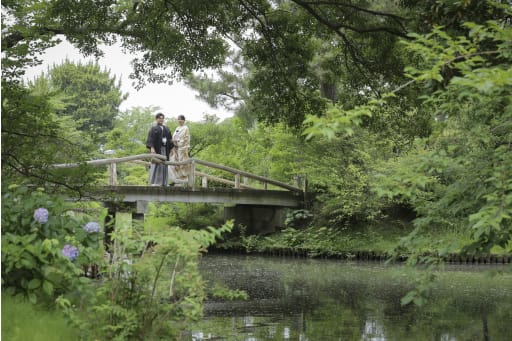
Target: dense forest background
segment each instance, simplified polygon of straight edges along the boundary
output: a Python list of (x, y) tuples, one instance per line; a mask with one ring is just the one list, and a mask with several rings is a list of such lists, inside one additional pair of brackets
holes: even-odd
[[(2, 190), (22, 180), (58, 191), (84, 192), (88, 186), (105, 180), (105, 171), (84, 166), (73, 171), (53, 170), (51, 164), (104, 158), (103, 150), (114, 149), (117, 156), (144, 153), (144, 139), (157, 108), (134, 108), (121, 113), (119, 106), (125, 98), (118, 80), (95, 64), (80, 65), (67, 60), (29, 83), (23, 80), (24, 68), (38, 64), (40, 53), (64, 37), (86, 55), (101, 55), (100, 44), (120, 43), (125, 50), (142, 53), (133, 62), (133, 78), (141, 87), (148, 82), (163, 82), (181, 78), (212, 106), (232, 109), (235, 117), (219, 122), (216, 117), (206, 115), (203, 122), (188, 122), (192, 132), (192, 156), (292, 183), (298, 177), (307, 179), (308, 189), (318, 195), (310, 227), (325, 227), (335, 232), (375, 224), (389, 217), (400, 217), (415, 224), (397, 249), (420, 254), (426, 249), (436, 249), (440, 255), (452, 252), (484, 253), (509, 249), (512, 235), (512, 48), (511, 7), (509, 1), (306, 1), (235, 0), (231, 1), (54, 1), (2, 1)], [(119, 169), (120, 184), (145, 184), (147, 171), (138, 165)], [(447, 238), (435, 237), (445, 231)]]

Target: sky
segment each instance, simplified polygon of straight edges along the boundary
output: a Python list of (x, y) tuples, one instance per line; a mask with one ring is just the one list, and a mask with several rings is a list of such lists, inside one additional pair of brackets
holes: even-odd
[[(232, 117), (234, 113), (224, 110), (211, 108), (207, 103), (196, 98), (196, 92), (182, 83), (177, 82), (172, 85), (162, 84), (152, 84), (148, 83), (144, 88), (137, 90), (132, 84), (133, 81), (128, 78), (132, 70), (130, 63), (134, 56), (123, 52), (120, 46), (113, 46), (107, 46), (103, 48), (104, 56), (97, 60), (102, 69), (110, 70), (110, 75), (116, 75), (116, 79), (121, 79), (121, 89), (123, 93), (129, 93), (128, 98), (120, 105), (120, 110), (124, 111), (137, 106), (141, 107), (156, 106), (164, 113), (166, 117), (175, 117), (180, 114), (184, 114), (188, 121), (201, 121), (205, 113), (217, 115), (221, 120), (225, 118)], [(35, 67), (28, 69), (26, 73), (26, 79), (31, 80), (38, 76), (42, 73), (47, 71), (49, 66), (61, 64), (66, 59), (76, 62), (80, 61), (84, 62), (95, 61), (94, 57), (85, 58), (69, 42), (65, 41), (54, 47), (47, 49), (42, 57), (43, 63)]]

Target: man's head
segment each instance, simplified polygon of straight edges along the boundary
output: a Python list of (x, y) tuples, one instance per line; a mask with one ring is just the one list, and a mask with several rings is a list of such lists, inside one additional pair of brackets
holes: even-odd
[(177, 118), (179, 125), (183, 125), (185, 121), (185, 116), (183, 115), (178, 115)]
[(158, 113), (155, 115), (155, 119), (158, 125), (163, 125), (164, 119), (165, 117), (163, 113)]

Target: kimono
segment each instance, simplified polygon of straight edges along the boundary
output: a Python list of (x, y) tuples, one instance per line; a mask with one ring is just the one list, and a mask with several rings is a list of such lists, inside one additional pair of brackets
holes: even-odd
[[(152, 146), (156, 153), (165, 156), (168, 161), (169, 159), (169, 155), (173, 145), (170, 132), (166, 126), (162, 125), (155, 125), (149, 130), (146, 145), (150, 150)], [(168, 183), (168, 175), (167, 166), (163, 164), (156, 164), (152, 163), (150, 168), (149, 175), (149, 183), (155, 186), (158, 185), (166, 186)]]
[[(188, 151), (190, 147), (190, 135), (189, 128), (185, 125), (181, 126), (178, 126), (175, 131), (172, 138), (174, 142), (174, 147), (172, 151), (170, 156), (170, 160), (178, 162), (185, 161), (189, 159)], [(188, 177), (190, 170), (190, 166), (188, 163), (187, 165), (169, 166), (169, 172), (171, 180), (177, 183), (185, 183), (188, 181)]]

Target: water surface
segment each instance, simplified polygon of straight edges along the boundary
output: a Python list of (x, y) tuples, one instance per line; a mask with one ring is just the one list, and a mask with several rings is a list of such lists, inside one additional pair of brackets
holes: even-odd
[(397, 265), (387, 265), (380, 263), (349, 262), (322, 260), (223, 255), (210, 255), (202, 259), (201, 268), (204, 278), (211, 284), (220, 283), (232, 289), (243, 289), (249, 294), (249, 300), (232, 302), (210, 301), (206, 303), (204, 320), (195, 325), (187, 339), (192, 340), (241, 340), (245, 341), (276, 340), (324, 341), (335, 340), (444, 340), (512, 340), (512, 274), (490, 276), (506, 267), (496, 266), (447, 266), (445, 270), (437, 274), (439, 278), (432, 292), (430, 300), (423, 307), (401, 306), (400, 300), (424, 273)]

